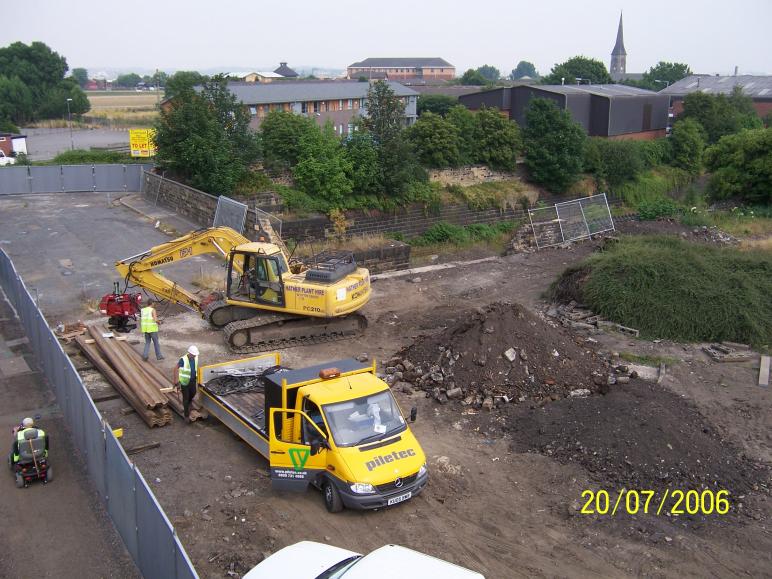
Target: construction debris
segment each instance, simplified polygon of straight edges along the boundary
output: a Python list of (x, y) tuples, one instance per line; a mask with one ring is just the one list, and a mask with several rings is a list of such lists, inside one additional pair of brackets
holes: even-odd
[(137, 454), (144, 451), (160, 447), (161, 443), (159, 442), (153, 442), (148, 444), (142, 445), (125, 450), (127, 455), (132, 455)]
[(720, 363), (735, 362), (743, 362), (748, 361), (751, 357), (751, 353), (748, 351), (738, 351), (732, 347), (722, 344), (714, 343), (702, 348), (705, 353), (713, 360)]
[(55, 333), (59, 339), (69, 344), (75, 337), (85, 334), (88, 328), (80, 320), (73, 324), (67, 324), (59, 323), (55, 329)]
[(760, 362), (760, 369), (758, 383), (759, 386), (769, 386), (770, 376), (770, 356), (762, 355)]
[(620, 324), (602, 319), (601, 316), (595, 314), (584, 306), (572, 300), (570, 303), (566, 304), (550, 306), (546, 312), (546, 316), (558, 319), (563, 326), (576, 330), (586, 331), (591, 334), (597, 333), (599, 331), (612, 331), (635, 337), (639, 337), (640, 332), (636, 329), (627, 327)]

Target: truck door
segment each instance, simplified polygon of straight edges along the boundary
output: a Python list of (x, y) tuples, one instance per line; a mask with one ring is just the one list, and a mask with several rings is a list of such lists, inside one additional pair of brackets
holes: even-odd
[(272, 408), (270, 412), (269, 429), (269, 455), (272, 487), (278, 490), (304, 492), (317, 475), (326, 470), (328, 446), (326, 436), (310, 418), (302, 411)]

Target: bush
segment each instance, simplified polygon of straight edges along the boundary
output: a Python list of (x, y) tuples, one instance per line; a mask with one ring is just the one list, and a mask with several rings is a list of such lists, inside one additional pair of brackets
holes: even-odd
[(409, 243), (416, 246), (422, 246), (447, 243), (458, 245), (465, 245), (476, 242), (492, 242), (504, 234), (511, 233), (518, 226), (518, 222), (504, 221), (491, 224), (474, 224), (464, 227), (455, 225), (442, 221), (432, 226), (422, 235), (412, 239)]
[(640, 219), (645, 220), (654, 220), (663, 217), (675, 217), (680, 213), (680, 209), (677, 203), (672, 199), (665, 197), (655, 199), (642, 201), (637, 208)]
[(724, 137), (715, 145), (707, 149), (705, 155), (705, 165), (713, 173), (708, 190), (710, 196), (715, 199), (724, 199), (736, 196), (748, 203), (768, 204), (772, 203), (772, 129), (755, 129)]
[(150, 162), (150, 159), (132, 157), (127, 153), (112, 151), (88, 150), (77, 149), (60, 153), (52, 160), (50, 164), (72, 165), (77, 164), (82, 164), (145, 163)]
[(649, 169), (670, 162), (672, 152), (670, 141), (666, 138), (660, 138), (649, 141), (640, 141), (636, 142), (640, 149), (640, 153), (644, 166)]
[(660, 338), (683, 341), (731, 341), (761, 346), (772, 345), (772, 252), (744, 251), (731, 248), (718, 248), (684, 241), (674, 236), (624, 238), (603, 252), (593, 255), (579, 265), (566, 270), (551, 288), (552, 297), (559, 301), (574, 299), (586, 304), (597, 314), (626, 326), (639, 329), (644, 338)]
[(616, 193), (621, 196), (626, 204), (631, 207), (638, 207), (640, 203), (647, 200), (651, 201), (665, 197), (674, 192), (679, 191), (691, 183), (693, 178), (690, 174), (681, 169), (664, 165), (638, 175), (633, 181), (627, 182), (616, 188)]
[(675, 123), (671, 136), (672, 158), (673, 165), (685, 170), (693, 175), (699, 174), (702, 166), (702, 157), (705, 144), (704, 130), (696, 120), (688, 118)]

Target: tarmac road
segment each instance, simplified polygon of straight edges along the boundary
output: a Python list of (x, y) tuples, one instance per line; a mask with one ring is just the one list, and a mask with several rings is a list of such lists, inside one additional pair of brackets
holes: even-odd
[(29, 159), (33, 161), (51, 160), (58, 154), (71, 149), (88, 149), (92, 147), (107, 147), (123, 145), (129, 146), (128, 130), (108, 129), (73, 129), (71, 138), (69, 129), (23, 129), (21, 133), (27, 135), (27, 149)]

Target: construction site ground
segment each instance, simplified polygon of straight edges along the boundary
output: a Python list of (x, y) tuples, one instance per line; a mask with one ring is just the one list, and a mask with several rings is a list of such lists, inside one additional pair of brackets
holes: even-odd
[[(745, 363), (717, 364), (702, 353), (699, 346), (637, 340), (613, 334), (596, 334), (593, 349), (668, 358), (667, 370), (661, 384), (632, 380), (608, 393), (579, 399), (563, 398), (548, 404), (510, 403), (490, 412), (460, 405), (456, 400), (441, 405), (422, 390), (394, 389), (403, 410), (418, 406), (418, 419), (413, 428), (429, 459), (430, 481), (423, 494), (397, 507), (377, 512), (327, 513), (318, 491), (296, 496), (271, 491), (266, 462), (213, 418), (187, 425), (177, 418), (171, 426), (149, 430), (135, 415), (120, 413), (127, 404), (119, 398), (98, 404), (112, 428), (124, 427), (123, 444), (129, 447), (160, 441), (160, 446), (133, 457), (167, 512), (201, 577), (239, 576), (269, 553), (300, 540), (317, 540), (364, 553), (386, 543), (402, 544), (482, 572), (489, 578), (524, 576), (768, 576), (772, 567), (768, 465), (772, 462), (772, 403), (769, 390), (757, 386), (758, 356)], [(83, 305), (107, 292), (116, 276), (111, 263), (167, 239), (156, 215), (147, 218), (102, 193), (0, 198), (0, 241), (29, 285), (35, 287), (49, 322), (100, 319)], [(469, 320), (492, 302), (516, 302), (532, 312), (542, 311), (541, 294), (564, 268), (592, 252), (597, 242), (584, 242), (569, 248), (516, 254), (452, 268), (375, 280), (371, 301), (363, 310), (370, 326), (360, 339), (283, 350), (283, 364), (298, 367), (365, 353), (381, 362), (426, 337)], [(613, 498), (627, 484), (667, 486), (667, 480), (652, 480), (646, 465), (668, 450), (679, 453), (675, 463), (698, 469), (699, 480), (713, 475), (723, 484), (736, 484), (732, 468), (747, 473), (739, 488), (730, 488), (732, 509), (726, 516), (582, 515), (582, 491), (606, 489)], [(161, 344), (167, 359), (157, 363), (167, 372), (191, 342), (199, 345), (203, 364), (231, 359), (220, 335), (195, 314), (172, 306), (161, 306)], [(198, 259), (167, 273), (185, 284), (204, 268), (225, 275), (213, 260)], [(111, 389), (78, 357), (87, 386), (98, 396)], [(687, 478), (674, 478), (670, 489), (688, 490)], [(678, 225), (660, 223), (655, 231), (681, 233)], [(645, 230), (632, 222), (622, 226), (622, 234)], [(501, 348), (509, 347), (512, 336), (501, 335)], [(179, 232), (187, 226), (171, 215)], [(547, 327), (539, 334), (550, 340)]]

